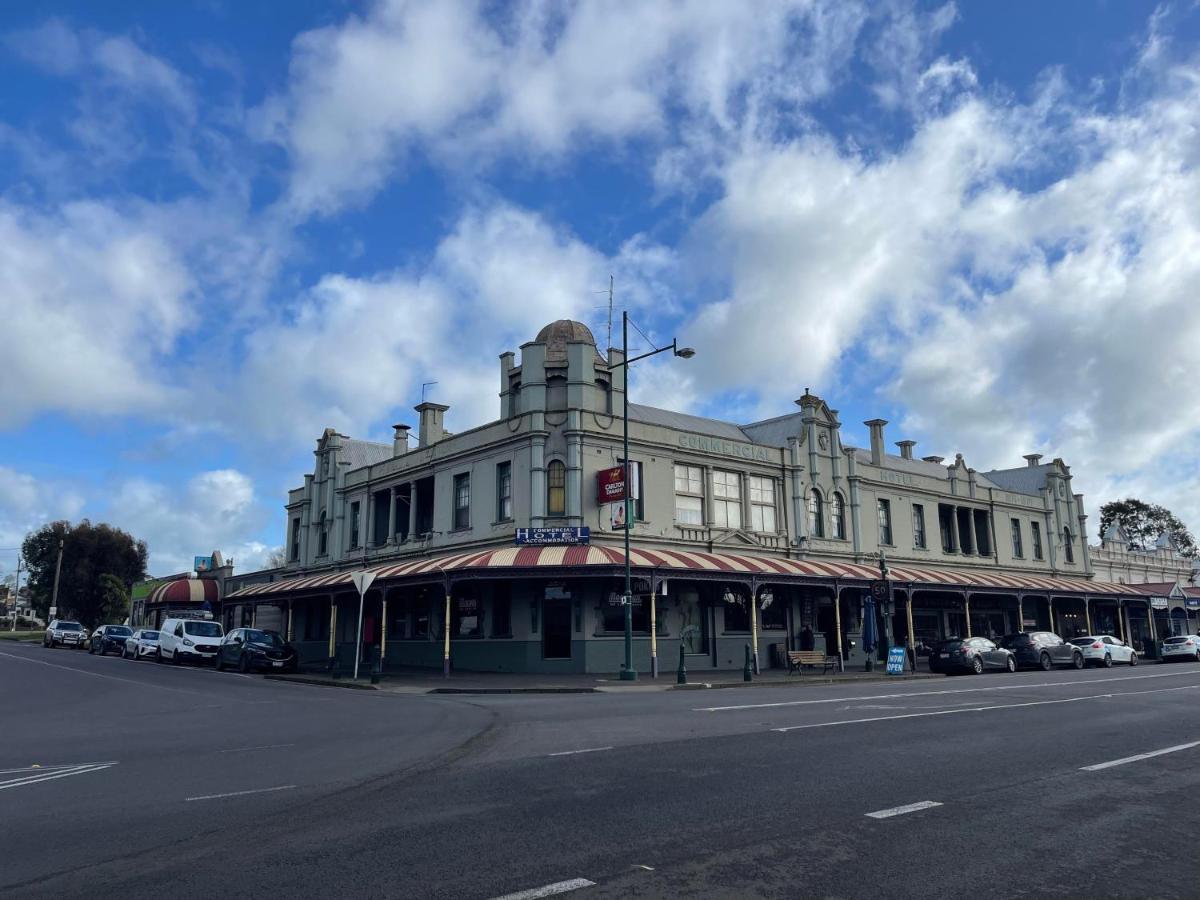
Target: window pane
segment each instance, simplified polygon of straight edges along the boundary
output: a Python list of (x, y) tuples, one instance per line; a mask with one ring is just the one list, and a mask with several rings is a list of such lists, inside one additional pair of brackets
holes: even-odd
[(554, 460), (549, 464), (547, 472), (548, 487), (547, 508), (548, 515), (557, 516), (565, 515), (565, 464), (560, 460)]
[(714, 502), (714, 512), (715, 524), (719, 527), (733, 529), (741, 527), (741, 509), (740, 502), (720, 500)]
[(698, 497), (682, 496), (676, 496), (676, 504), (675, 517), (678, 522), (685, 524), (702, 525), (703, 521), (702, 499)]
[(740, 476), (736, 473), (720, 471), (714, 471), (714, 496), (732, 499), (740, 499)]

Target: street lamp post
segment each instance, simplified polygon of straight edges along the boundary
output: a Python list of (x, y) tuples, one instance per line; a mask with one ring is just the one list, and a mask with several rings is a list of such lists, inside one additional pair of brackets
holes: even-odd
[(669, 347), (657, 348), (632, 359), (628, 358), (628, 311), (622, 311), (622, 341), (623, 355), (621, 363), (609, 367), (610, 371), (624, 367), (623, 414), (623, 449), (624, 517), (624, 663), (619, 679), (625, 681), (635, 681), (638, 676), (633, 664), (632, 621), (632, 599), (630, 545), (630, 533), (632, 525), (631, 466), (629, 455), (629, 388), (628, 367), (631, 363), (671, 350), (675, 356), (685, 359), (691, 359), (696, 353), (691, 347), (679, 348), (675, 339)]

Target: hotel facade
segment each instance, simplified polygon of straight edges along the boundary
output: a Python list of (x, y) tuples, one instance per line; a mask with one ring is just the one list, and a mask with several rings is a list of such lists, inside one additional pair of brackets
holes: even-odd
[[(916, 457), (913, 441), (901, 440), (888, 452), (885, 420), (868, 420), (869, 447), (845, 446), (837, 411), (807, 390), (790, 413), (741, 425), (629, 402), (631, 531), (636, 669), (674, 669), (682, 652), (689, 669), (741, 668), (749, 644), (763, 667), (783, 664), (783, 651), (810, 647), (840, 658), (846, 666), (862, 665), (863, 598), (875, 585), (880, 643), (924, 646), (948, 636), (997, 635), (1021, 629), (1050, 629), (1066, 636), (1097, 631), (1123, 635), (1149, 653), (1158, 634), (1177, 626), (1131, 587), (1097, 580), (1086, 539), (1086, 510), (1065, 461), (1031, 454), (1017, 467), (978, 472), (962, 458)], [(421, 403), (416, 439), (400, 424), (390, 445), (356, 440), (328, 428), (317, 441), (312, 472), (288, 495), (285, 567), (230, 578), (220, 611), (227, 627), (255, 623), (285, 632), (308, 661), (353, 658), (360, 602), (350, 575), (366, 569), (376, 576), (363, 604), (363, 654), (383, 666), (492, 671), (616, 673), (624, 659), (622, 413), (626, 387), (620, 350), (601, 355), (587, 326), (561, 319), (498, 361), (498, 418), (456, 435), (445, 431), (446, 405)]]

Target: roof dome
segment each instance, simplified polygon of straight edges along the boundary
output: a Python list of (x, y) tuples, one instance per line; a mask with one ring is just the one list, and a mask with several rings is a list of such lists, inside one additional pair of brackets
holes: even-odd
[[(566, 319), (561, 319), (548, 324), (538, 332), (534, 342), (546, 344), (546, 362), (566, 362), (567, 356), (566, 345), (571, 342), (585, 342), (596, 348), (596, 341), (590, 329), (582, 322)], [(604, 359), (596, 349), (595, 357), (603, 363)]]

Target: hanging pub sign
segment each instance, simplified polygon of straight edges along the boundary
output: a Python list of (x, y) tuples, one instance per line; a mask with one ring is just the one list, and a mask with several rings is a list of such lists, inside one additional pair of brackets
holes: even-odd
[(1152, 597), (1150, 603), (1152, 608), (1156, 610), (1164, 610), (1168, 609), (1169, 603), (1167, 598), (1163, 597)]
[(597, 471), (597, 505), (604, 505), (625, 499), (625, 490), (624, 467), (618, 466)]
[(590, 543), (590, 528), (582, 527), (517, 528), (515, 535), (515, 544), (520, 545), (586, 545)]

